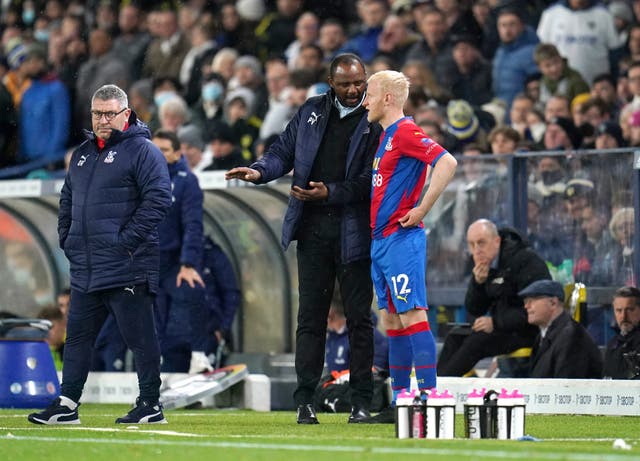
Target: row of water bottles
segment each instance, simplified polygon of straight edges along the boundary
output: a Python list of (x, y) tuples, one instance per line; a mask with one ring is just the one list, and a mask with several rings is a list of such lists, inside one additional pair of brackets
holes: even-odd
[[(525, 397), (516, 390), (510, 392), (503, 388), (500, 393), (484, 389), (474, 389), (468, 395), (464, 406), (465, 436), (471, 439), (489, 438), (506, 439), (517, 439), (524, 436), (525, 414)], [(396, 400), (396, 437), (401, 438), (453, 439), (455, 435), (455, 397), (447, 390), (440, 392), (433, 388), (429, 391), (404, 391), (399, 394)]]

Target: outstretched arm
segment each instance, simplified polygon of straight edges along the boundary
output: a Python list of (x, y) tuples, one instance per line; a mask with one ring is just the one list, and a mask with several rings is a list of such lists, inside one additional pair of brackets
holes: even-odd
[(258, 170), (247, 167), (237, 167), (230, 170), (225, 173), (225, 180), (238, 179), (249, 182), (258, 182), (261, 178), (261, 174)]

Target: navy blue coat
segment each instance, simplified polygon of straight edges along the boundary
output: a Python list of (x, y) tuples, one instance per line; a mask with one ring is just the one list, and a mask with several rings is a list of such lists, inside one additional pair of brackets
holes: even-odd
[[(329, 194), (326, 204), (333, 206), (343, 206), (343, 213), (341, 227), (341, 259), (344, 264), (370, 257), (370, 234), (369, 217), (372, 159), (379, 142), (381, 128), (377, 123), (372, 124), (367, 121), (367, 112), (365, 111), (353, 134), (348, 148), (345, 181), (326, 184)], [(334, 97), (333, 91), (329, 91), (325, 94), (308, 99), (299, 109), (284, 131), (268, 150), (266, 154), (251, 166), (262, 174), (260, 183), (265, 183), (285, 175), (293, 168), (294, 172), (292, 184), (307, 189), (311, 171), (325, 132)], [(281, 245), (286, 249), (295, 236), (302, 217), (304, 202), (290, 196), (284, 220)]]
[(188, 264), (200, 270), (200, 263), (202, 259), (203, 243), (203, 193), (199, 186), (198, 179), (190, 170), (185, 158), (181, 157), (177, 162), (168, 165), (172, 186), (172, 204), (167, 216), (159, 225), (160, 246), (161, 256), (163, 260), (161, 264), (165, 264), (165, 258), (175, 263)]
[(58, 223), (59, 243), (70, 263), (71, 287), (82, 292), (89, 292), (127, 285), (147, 283), (152, 292), (156, 291), (159, 281), (158, 225), (164, 218), (171, 204), (171, 185), (166, 161), (157, 147), (151, 143), (149, 129), (132, 113), (129, 120), (129, 127), (125, 132), (114, 131), (103, 149), (99, 151), (94, 133), (86, 132), (88, 139), (74, 151), (61, 193)]

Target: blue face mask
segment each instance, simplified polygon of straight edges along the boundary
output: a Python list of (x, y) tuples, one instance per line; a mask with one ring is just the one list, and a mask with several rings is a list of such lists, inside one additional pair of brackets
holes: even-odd
[(35, 18), (35, 11), (26, 9), (22, 12), (22, 18), (23, 22), (27, 25), (29, 25), (33, 23)]
[(48, 42), (49, 38), (49, 31), (44, 29), (39, 29), (41, 30), (36, 30), (34, 33), (34, 37), (37, 41), (44, 42)]
[(211, 82), (213, 83), (208, 83), (203, 87), (201, 92), (203, 100), (207, 102), (211, 102), (220, 101), (223, 91), (222, 85), (216, 82)]
[(161, 105), (168, 100), (176, 96), (176, 93), (172, 91), (161, 91), (154, 96), (154, 103), (158, 109)]

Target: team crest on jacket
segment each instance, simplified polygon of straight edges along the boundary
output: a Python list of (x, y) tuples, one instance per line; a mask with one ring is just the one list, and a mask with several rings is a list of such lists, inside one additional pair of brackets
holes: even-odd
[(392, 142), (392, 138), (389, 138), (385, 146), (385, 150), (387, 151), (391, 151), (393, 149)]
[(109, 151), (104, 161), (104, 163), (113, 163), (114, 159), (115, 161), (115, 157), (117, 154), (117, 152), (113, 151)]

